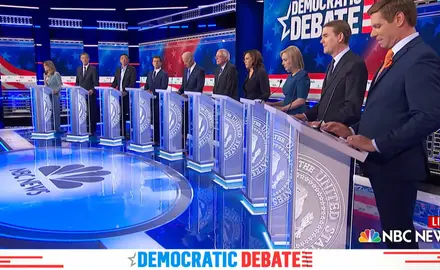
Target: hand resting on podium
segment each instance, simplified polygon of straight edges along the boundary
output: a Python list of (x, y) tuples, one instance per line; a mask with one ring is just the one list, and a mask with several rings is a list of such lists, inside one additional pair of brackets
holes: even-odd
[(341, 123), (335, 122), (329, 122), (322, 125), (321, 128), (322, 130), (333, 133), (342, 138), (346, 138), (346, 143), (351, 146), (359, 150), (367, 152), (377, 152), (373, 144), (373, 140), (364, 136), (360, 135), (354, 135), (350, 128)]

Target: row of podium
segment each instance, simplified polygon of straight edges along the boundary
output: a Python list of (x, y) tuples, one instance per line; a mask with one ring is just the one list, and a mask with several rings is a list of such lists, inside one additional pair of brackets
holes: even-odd
[[(186, 98), (170, 90), (157, 90), (159, 102), (160, 156), (171, 160), (183, 158), (183, 152), (187, 152), (187, 166), (200, 172), (214, 172), (215, 182), (227, 189), (240, 188), (243, 194), (242, 203), (252, 214), (263, 215), (266, 219), (268, 236), (274, 247), (335, 249), (350, 248), (353, 201), (353, 180), (355, 160), (365, 161), (367, 154), (351, 147), (342, 139), (314, 128), (274, 108), (257, 101), (243, 99), (239, 102), (226, 96), (216, 95), (210, 96), (195, 92), (185, 92)], [(130, 150), (148, 151), (153, 148), (153, 113), (154, 96), (145, 90), (128, 88), (130, 99)], [(101, 119), (101, 142), (110, 143), (121, 142), (121, 92), (112, 88), (98, 87)], [(79, 139), (87, 137), (87, 91), (79, 87), (69, 87), (68, 94), (70, 109), (68, 138)], [(36, 135), (51, 133), (50, 105), (50, 91), (43, 86), (31, 86), (34, 124)]]

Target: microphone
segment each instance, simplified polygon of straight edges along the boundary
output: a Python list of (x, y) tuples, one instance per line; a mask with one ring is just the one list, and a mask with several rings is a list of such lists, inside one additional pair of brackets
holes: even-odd
[(338, 85), (342, 80), (343, 79), (351, 73), (351, 71), (348, 72), (348, 73), (343, 76), (342, 75), (334, 86), (332, 90), (330, 98), (325, 109), (321, 120), (317, 126), (311, 126), (315, 129), (318, 130), (320, 130), (322, 124), (328, 111), (330, 105), (334, 95), (336, 89)]
[(272, 92), (271, 92), (270, 96), (271, 96), (278, 91), (280, 87), (281, 87), (282, 81), (282, 79), (280, 79), (279, 82), (279, 84), (277, 88), (278, 90), (276, 90)]

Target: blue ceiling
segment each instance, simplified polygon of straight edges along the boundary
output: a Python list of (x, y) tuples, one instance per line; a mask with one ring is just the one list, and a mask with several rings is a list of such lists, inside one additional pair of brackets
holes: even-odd
[[(39, 7), (39, 10), (31, 9), (21, 9), (0, 7), (0, 14), (19, 15), (25, 15), (35, 17), (50, 17), (63, 18), (82, 19), (87, 21), (87, 19), (102, 20), (127, 21), (130, 26), (135, 26), (138, 22), (191, 9), (196, 8), (200, 5), (207, 5), (220, 2), (222, 0), (193, 0), (189, 1), (169, 0), (150, 1), (132, 0), (127, 1), (91, 0), (78, 0), (70, 1), (48, 0), (35, 1), (23, 0), (0, 0), (0, 5), (14, 5)], [(116, 8), (116, 11), (66, 11), (50, 10), (51, 7), (72, 8)], [(188, 9), (170, 10), (136, 11), (125, 11), (126, 8), (140, 8), (163, 7), (172, 7), (174, 6), (188, 6)]]

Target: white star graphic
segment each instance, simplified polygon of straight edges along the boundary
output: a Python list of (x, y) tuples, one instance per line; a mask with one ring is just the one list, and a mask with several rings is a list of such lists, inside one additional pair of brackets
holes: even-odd
[(285, 22), (285, 21), (289, 19), (291, 11), (291, 8), (292, 4), (290, 3), (286, 16), (277, 18), (277, 19), (283, 27), (282, 38), (281, 36), (281, 41), (285, 39), (290, 33), (291, 30), (290, 29), (286, 30), (287, 26)]

